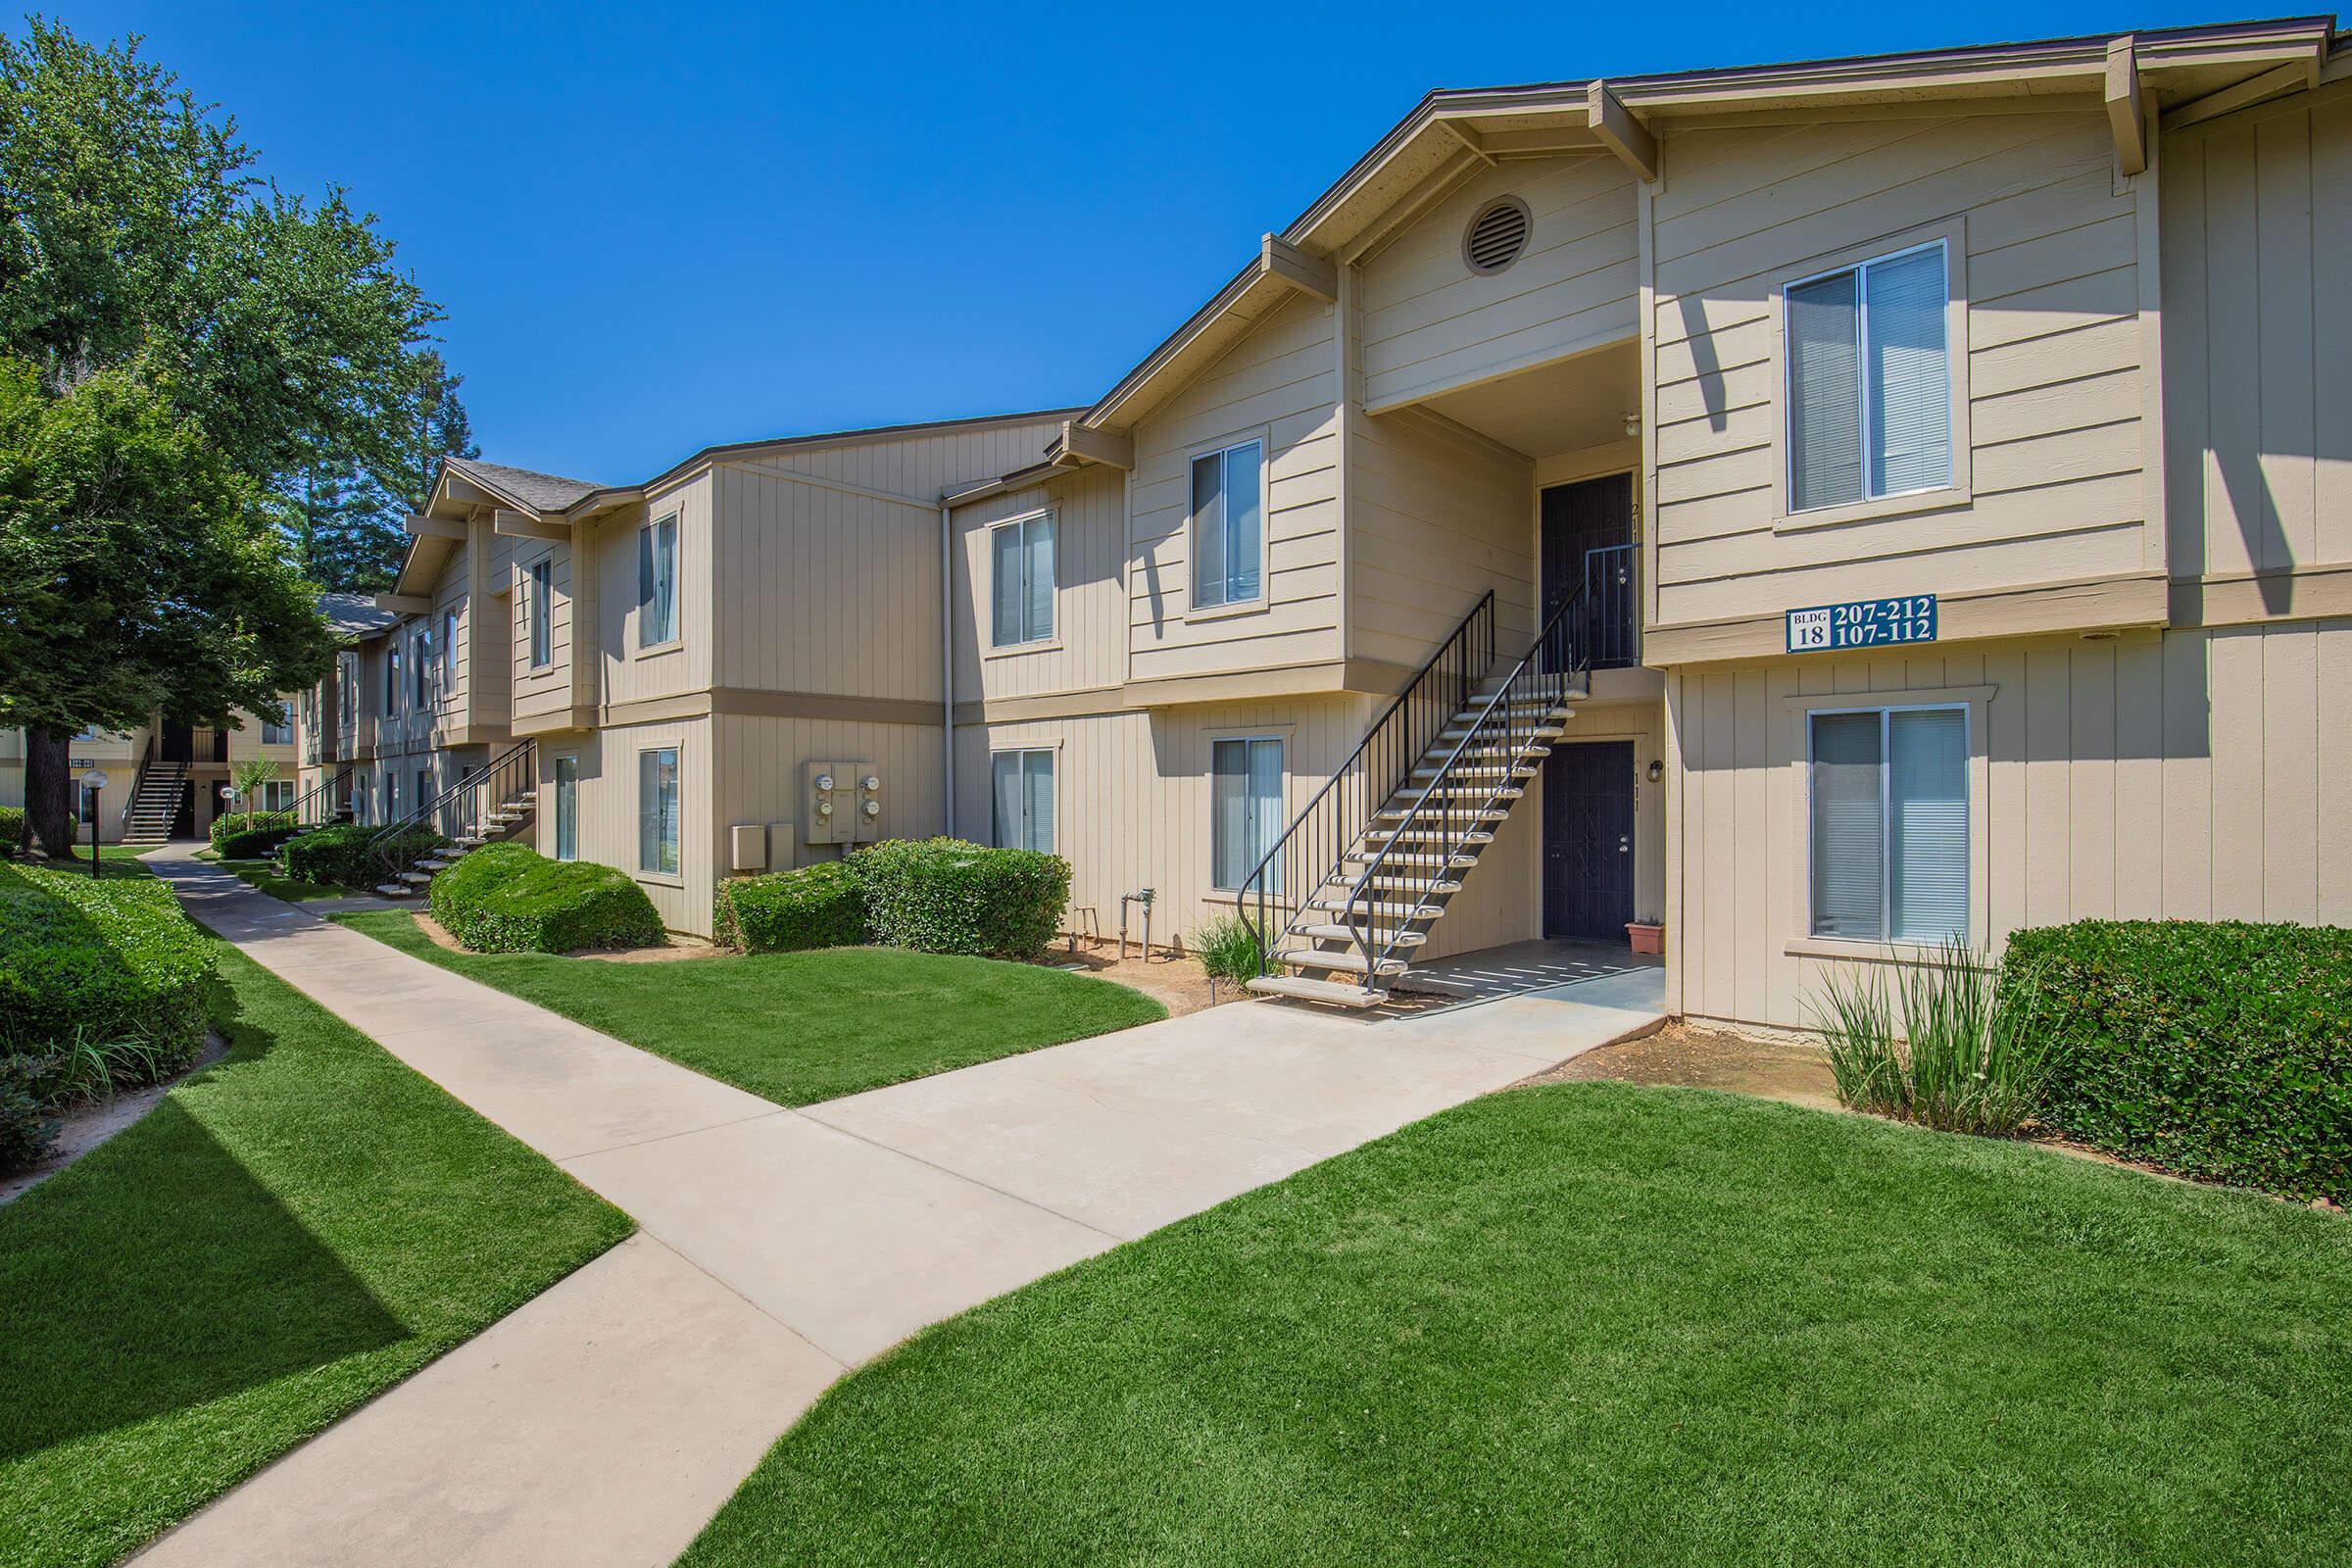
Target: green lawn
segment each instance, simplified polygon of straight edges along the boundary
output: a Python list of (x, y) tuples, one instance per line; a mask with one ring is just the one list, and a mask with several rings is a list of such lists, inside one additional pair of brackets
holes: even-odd
[(405, 910), (341, 915), (333, 918), (388, 944), (778, 1103), (806, 1104), (1163, 1018), (1160, 1004), (1121, 985), (1033, 965), (868, 948), (646, 962), (618, 962), (532, 954), (457, 954), (430, 941)]
[(106, 1564), (350, 1410), (524, 1302), (629, 1233), (629, 1219), (224, 944), (218, 944), (222, 977), (215, 1018), (233, 1048), (226, 1058), (177, 1088), (142, 1121), (0, 1210), (0, 1560), (14, 1568)]
[(281, 875), (274, 861), (261, 858), (217, 859), (220, 868), (229, 871), (250, 886), (278, 899), (295, 903), (359, 896), (373, 890), (355, 889), (333, 884), (298, 881)]
[(1122, 1248), (943, 1324), (842, 1383), (786, 1436), (681, 1562), (694, 1568), (779, 1563), (1590, 1564), (2311, 1564), (2352, 1561), (2343, 1463), (2352, 1418), (2352, 1224), (2337, 1216), (2004, 1145), (1702, 1092), (1580, 1083), (1487, 1098)]

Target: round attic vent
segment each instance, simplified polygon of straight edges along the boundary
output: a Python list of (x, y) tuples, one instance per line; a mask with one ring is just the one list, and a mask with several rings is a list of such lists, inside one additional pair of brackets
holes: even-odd
[(1531, 219), (1527, 205), (1512, 195), (1493, 199), (1478, 210), (1463, 232), (1463, 258), (1472, 271), (1484, 274), (1499, 272), (1514, 263), (1526, 249), (1531, 229)]

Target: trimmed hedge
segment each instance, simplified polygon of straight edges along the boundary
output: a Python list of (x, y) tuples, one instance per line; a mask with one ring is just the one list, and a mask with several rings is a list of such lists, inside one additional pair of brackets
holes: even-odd
[(12, 857), (22, 852), (28, 842), (29, 827), (24, 808), (20, 807), (0, 807), (0, 858)]
[[(320, 827), (285, 840), (283, 848), (288, 878), (309, 883), (367, 888), (384, 880), (385, 862), (368, 849), (380, 827), (351, 822)], [(398, 845), (411, 859), (446, 842), (441, 835), (427, 827), (411, 827), (399, 836)]]
[(714, 937), (720, 944), (756, 954), (865, 945), (871, 941), (862, 883), (854, 859), (821, 861), (805, 867), (761, 876), (731, 879), (720, 883), (714, 903)]
[(428, 901), (434, 917), (463, 945), (474, 952), (539, 952), (559, 954), (585, 949), (624, 949), (659, 945), (666, 939), (662, 920), (642, 887), (620, 870), (592, 862), (551, 860), (518, 842), (484, 846), (433, 877)]
[(877, 943), (918, 951), (1023, 959), (1039, 958), (1060, 929), (1072, 874), (1068, 861), (1048, 853), (984, 847), (952, 838), (884, 841), (859, 851), (850, 858), (863, 888), (869, 929)]
[(2109, 1152), (2187, 1174), (2297, 1197), (2352, 1201), (2352, 930), (2279, 924), (2086, 921), (2013, 934), (2003, 965), (2003, 986), (2036, 984), (2052, 1050), (2040, 1119), (2061, 1132)]
[(269, 856), (299, 831), (292, 811), (261, 811), (250, 813), (236, 811), (222, 814), (212, 823), (209, 833), (212, 848), (223, 858), (253, 858)]
[(0, 866), (0, 1054), (44, 1054), (80, 1041), (92, 1044), (133, 1039), (152, 1049), (165, 1074), (192, 1060), (205, 1036), (207, 993), (213, 971), (212, 950), (165, 884), (151, 879), (99, 879), (29, 865)]

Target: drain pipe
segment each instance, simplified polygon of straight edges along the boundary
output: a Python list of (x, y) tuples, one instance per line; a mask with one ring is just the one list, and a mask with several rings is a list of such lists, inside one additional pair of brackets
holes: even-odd
[(955, 720), (953, 609), (953, 509), (943, 501), (939, 509), (942, 579), (940, 635), (941, 639), (943, 693), (942, 699), (944, 836), (954, 837), (956, 833), (956, 725)]

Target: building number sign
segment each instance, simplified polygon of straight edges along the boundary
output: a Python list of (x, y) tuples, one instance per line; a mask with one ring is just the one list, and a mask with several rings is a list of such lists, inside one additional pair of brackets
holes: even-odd
[(1852, 602), (1788, 611), (1786, 617), (1788, 651), (1792, 653), (1891, 647), (1936, 641), (1937, 631), (1937, 599), (1933, 594)]

